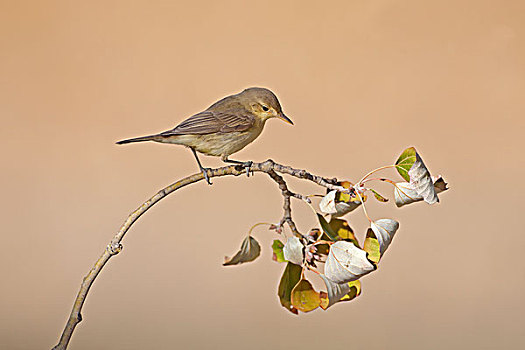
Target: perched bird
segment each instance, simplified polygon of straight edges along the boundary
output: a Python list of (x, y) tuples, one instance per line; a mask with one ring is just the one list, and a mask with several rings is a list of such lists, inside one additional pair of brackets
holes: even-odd
[(239, 151), (258, 137), (262, 131), (266, 121), (271, 118), (278, 118), (293, 125), (292, 121), (283, 113), (280, 103), (274, 93), (265, 88), (252, 87), (234, 95), (228, 96), (214, 103), (207, 109), (188, 118), (172, 129), (158, 134), (128, 139), (117, 142), (117, 144), (123, 144), (135, 142), (150, 141), (183, 145), (191, 149), (208, 184), (211, 184), (207, 172), (208, 168), (203, 167), (196, 152), (212, 156), (220, 157), (225, 162), (243, 165), (249, 171), (252, 162), (243, 162), (227, 159), (232, 154)]

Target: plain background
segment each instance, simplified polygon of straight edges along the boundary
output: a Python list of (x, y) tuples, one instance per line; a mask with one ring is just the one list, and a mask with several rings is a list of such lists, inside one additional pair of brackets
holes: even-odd
[[(266, 86), (275, 91), (295, 127), (276, 120), (269, 121), (261, 137), (234, 158), (260, 161), (270, 158), (326, 176), (356, 180), (369, 170), (393, 162), (404, 148), (415, 145), (434, 174), (443, 174), (451, 188), (437, 205), (415, 204), (399, 209), (371, 201), (368, 207), (373, 218), (392, 217), (402, 224), (378, 271), (362, 279), (364, 293), (352, 303), (341, 303), (328, 310), (293, 316), (280, 306), (275, 292), (283, 266), (270, 260), (272, 234), (261, 227), (254, 232), (264, 248), (258, 261), (238, 267), (221, 267), (223, 256), (234, 253), (252, 223), (280, 220), (282, 200), (276, 185), (265, 176), (216, 179), (212, 188), (201, 182), (174, 194), (145, 215), (126, 235), (123, 252), (109, 262), (95, 283), (69, 348), (74, 349), (491, 349), (522, 349), (525, 343), (525, 265), (521, 256), (525, 243), (523, 198), (525, 85), (525, 1), (289, 1), (257, 2), (203, 1), (2, 1), (0, 8), (1, 228), (0, 349), (46, 349), (57, 343), (81, 281), (129, 213), (158, 189), (197, 170), (191, 152), (177, 146), (153, 144), (115, 146), (119, 139), (166, 130), (220, 98), (249, 86)], [(294, 215), (300, 229), (306, 231), (315, 223), (310, 210), (303, 203), (293, 202)], [(367, 227), (361, 211), (348, 217), (361, 239)], [(291, 188), (304, 194), (321, 192), (315, 186), (290, 179)], [(207, 166), (220, 166), (220, 160), (202, 157)], [(390, 187), (377, 186), (382, 193), (391, 195)]]

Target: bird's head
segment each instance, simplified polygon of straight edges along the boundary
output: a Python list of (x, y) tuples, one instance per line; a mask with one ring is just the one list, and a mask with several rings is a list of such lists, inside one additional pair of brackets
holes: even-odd
[(281, 105), (273, 92), (265, 88), (252, 87), (244, 90), (238, 95), (244, 106), (249, 110), (257, 117), (264, 121), (271, 118), (278, 118), (288, 123), (293, 125), (293, 123), (282, 111)]

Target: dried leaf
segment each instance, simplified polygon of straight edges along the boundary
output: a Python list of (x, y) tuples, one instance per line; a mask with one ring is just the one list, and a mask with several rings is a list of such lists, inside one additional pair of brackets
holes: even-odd
[[(354, 194), (345, 193), (332, 190), (327, 193), (323, 198), (319, 204), (320, 210), (324, 213), (329, 214), (335, 217), (339, 217), (344, 215), (356, 209), (361, 203), (358, 197)], [(344, 181), (337, 184), (348, 189), (352, 188), (352, 183)], [(366, 200), (366, 196), (362, 196), (364, 202)]]
[(283, 248), (284, 258), (288, 261), (297, 265), (302, 265), (304, 258), (304, 246), (301, 242), (299, 238), (295, 236), (291, 236), (287, 241)]
[(304, 312), (308, 312), (313, 310), (320, 306), (321, 301), (320, 294), (314, 290), (310, 282), (302, 278), (296, 285), (293, 289), (291, 293), (291, 302), (293, 306), (300, 311)]
[(397, 221), (390, 219), (380, 219), (371, 223), (371, 228), (375, 235), (375, 237), (378, 241), (380, 248), (380, 252), (381, 256), (382, 256), (390, 244), (395, 234), (399, 227), (399, 223)]
[(346, 220), (336, 218), (332, 218), (329, 223), (329, 225), (337, 236), (338, 238), (351, 241), (357, 246), (359, 246), (359, 244), (352, 229)]
[[(335, 206), (336, 206), (336, 213), (332, 214), (333, 217), (340, 217), (345, 215), (351, 212), (360, 206), (361, 202), (357, 198), (356, 201), (344, 202), (337, 202)], [(363, 199), (363, 201), (366, 201), (366, 196), (362, 195)]]
[(281, 278), (278, 289), (278, 295), (280, 299), (281, 305), (292, 313), (297, 314), (298, 310), (292, 305), (291, 300), (291, 293), (293, 289), (297, 284), (301, 278), (302, 268), (299, 266), (292, 263), (287, 263), (286, 267)]
[(280, 240), (274, 240), (272, 245), (273, 255), (272, 259), (275, 261), (280, 262), (286, 262), (286, 260), (284, 257), (283, 249), (284, 245)]
[[(423, 196), (419, 195), (411, 185), (410, 183), (406, 182), (400, 182), (396, 184), (394, 191), (394, 196), (395, 202), (397, 207), (403, 207), (401, 206), (424, 200), (423, 199)], [(436, 194), (440, 193), (448, 189), (446, 183), (441, 176), (432, 176), (434, 188)]]
[(381, 202), (388, 202), (388, 199), (381, 195), (379, 193), (372, 189), (370, 189), (373, 193), (376, 199)]
[(406, 181), (410, 181), (410, 178), (408, 172), (416, 161), (416, 151), (414, 147), (407, 148), (409, 149), (404, 150), (397, 160), (395, 164), (398, 172)]
[(322, 212), (328, 214), (334, 214), (337, 212), (335, 200), (336, 195), (337, 191), (335, 190), (331, 190), (333, 191), (328, 192), (328, 194), (323, 197), (319, 204), (319, 207)]
[(324, 275), (320, 273), (320, 276), (323, 280), (327, 288), (327, 297), (325, 298), (321, 297), (321, 307), (325, 310), (329, 307), (336, 303), (340, 301), (348, 301), (353, 299), (359, 295), (361, 291), (361, 285), (359, 280), (352, 281), (347, 283), (338, 284), (333, 282)]
[(240, 250), (231, 258), (225, 257), (225, 261), (222, 266), (227, 266), (240, 264), (252, 261), (256, 259), (260, 254), (260, 245), (253, 237), (249, 236), (243, 240)]
[(429, 204), (433, 204), (439, 201), (435, 191), (434, 187), (430, 173), (423, 162), (420, 156), (416, 152), (416, 160), (408, 172), (411, 187), (415, 190), (417, 194), (423, 198), (423, 200)]
[(360, 278), (376, 269), (376, 266), (367, 259), (367, 253), (363, 250), (357, 247), (352, 243), (344, 241), (339, 241), (331, 245), (329, 254), (325, 266), (325, 274), (332, 282), (339, 283), (346, 283)]

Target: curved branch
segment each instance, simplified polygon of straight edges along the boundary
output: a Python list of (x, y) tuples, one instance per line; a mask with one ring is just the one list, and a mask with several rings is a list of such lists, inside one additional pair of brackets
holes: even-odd
[[(52, 350), (63, 350), (67, 348), (75, 328), (82, 320), (81, 311), (89, 291), (96, 278), (111, 257), (119, 253), (122, 249), (121, 242), (129, 229), (138, 219), (142, 215), (154, 205), (169, 194), (185, 186), (201, 181), (205, 178), (201, 172), (184, 178), (166, 187), (155, 194), (129, 215), (117, 233), (113, 238), (90, 271), (84, 278), (76, 298), (71, 312), (59, 342)], [(263, 172), (268, 174), (272, 179), (278, 183), (284, 198), (284, 215), (281, 221), (281, 226), (286, 222), (294, 234), (300, 234), (295, 225), (291, 217), (290, 198), (293, 197), (301, 198), (301, 196), (290, 192), (283, 178), (276, 173), (286, 174), (301, 179), (306, 179), (329, 189), (334, 189), (343, 192), (349, 192), (349, 190), (336, 185), (337, 180), (324, 178), (320, 176), (314, 175), (304, 170), (278, 164), (270, 159), (260, 163), (253, 163), (249, 170), (252, 172)], [(245, 169), (241, 166), (237, 165), (232, 165), (208, 170), (208, 177), (220, 177), (229, 175), (238, 176), (245, 173)]]

